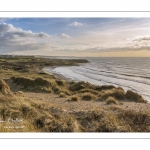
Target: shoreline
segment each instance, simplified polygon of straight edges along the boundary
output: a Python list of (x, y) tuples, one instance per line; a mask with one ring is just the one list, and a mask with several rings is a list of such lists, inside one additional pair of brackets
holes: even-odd
[[(72, 67), (70, 66), (57, 66), (53, 67), (44, 67), (42, 70), (43, 72), (47, 74), (52, 75), (57, 79), (64, 80), (68, 82), (74, 81), (77, 82), (84, 81), (85, 82), (89, 82), (89, 83), (94, 85), (97, 86), (98, 85), (99, 86), (108, 85), (112, 85), (116, 87), (120, 87), (124, 89), (125, 92), (129, 90), (131, 90), (139, 94), (140, 93), (135, 90), (134, 89), (125, 87), (121, 85), (111, 84), (112, 83), (108, 84), (100, 83), (102, 84), (97, 84), (96, 80), (94, 81), (95, 83), (89, 81), (89, 80), (93, 80), (95, 79), (90, 79), (86, 81), (84, 80), (73, 80), (72, 78), (66, 77), (62, 74), (61, 73), (57, 73), (50, 70), (52, 69), (52, 70), (60, 67), (64, 68), (62, 67)], [(143, 94), (142, 97), (144, 97), (145, 101), (146, 99), (148, 103), (150, 103), (150, 99), (149, 98), (144, 96)], [(49, 71), (46, 70), (49, 69)]]
[[(45, 73), (51, 75), (52, 75), (57, 79), (64, 80), (68, 82), (73, 81), (73, 80), (64, 76), (64, 75), (52, 72), (46, 70), (47, 68), (50, 69), (54, 69), (58, 67), (60, 67), (60, 66), (54, 66), (56, 67), (52, 66), (54, 67), (45, 67), (39, 71), (42, 73)], [(63, 67), (62, 65), (61, 68), (62, 67)], [(65, 67), (66, 66), (64, 66), (64, 67)]]

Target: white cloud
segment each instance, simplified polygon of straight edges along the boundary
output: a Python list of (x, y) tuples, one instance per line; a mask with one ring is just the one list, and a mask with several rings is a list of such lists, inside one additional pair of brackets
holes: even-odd
[(63, 38), (69, 38), (70, 36), (64, 33), (63, 33), (59, 35), (58, 36), (58, 37)]
[(18, 50), (22, 51), (31, 50), (36, 50), (45, 48), (49, 47), (49, 42), (45, 43), (44, 40), (45, 38), (49, 39), (50, 36), (47, 34), (43, 32), (35, 33), (30, 30), (22, 30), (24, 29), (14, 27), (12, 24), (2, 23), (0, 23), (0, 53), (12, 52)]
[(71, 23), (70, 22), (69, 26), (74, 27), (79, 27), (84, 25), (85, 24), (81, 23), (75, 21)]
[(13, 24), (0, 23), (0, 37), (4, 39), (7, 38), (7, 39), (10, 38), (12, 39), (13, 38), (29, 37), (38, 37), (40, 38), (49, 37), (49, 35), (45, 33), (42, 32), (38, 33), (34, 33), (30, 30), (27, 31), (20, 28), (17, 28), (12, 25)]

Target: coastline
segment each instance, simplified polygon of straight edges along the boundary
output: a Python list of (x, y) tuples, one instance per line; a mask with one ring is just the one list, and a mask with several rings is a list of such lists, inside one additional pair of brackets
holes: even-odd
[[(126, 92), (120, 87), (115, 87), (111, 85), (106, 86), (106, 85), (97, 86), (83, 81), (78, 82), (69, 82), (73, 80), (66, 77), (60, 74), (55, 73), (47, 71), (47, 69), (56, 69), (57, 65), (50, 66), (50, 67), (43, 65), (43, 67), (39, 72), (39, 66), (42, 67), (41, 65), (35, 63), (35, 71), (33, 71), (31, 65), (29, 69), (33, 72), (23, 72), (19, 71), (15, 72), (12, 71), (13, 75), (10, 73), (7, 79), (4, 73), (5, 80), (1, 79), (0, 88), (0, 102), (1, 106), (0, 111), (5, 118), (20, 116), (26, 121), (22, 124), (27, 128), (18, 130), (14, 129), (10, 129), (9, 131), (28, 132), (97, 132), (149, 132), (150, 130), (148, 122), (149, 122), (149, 116), (150, 104), (145, 101), (140, 95), (131, 91)], [(2, 125), (0, 131), (4, 132)], [(62, 67), (65, 65), (59, 65), (58, 67)], [(4, 112), (8, 112), (6, 117)], [(61, 60), (60, 63), (57, 59), (57, 63), (61, 64)], [(8, 75), (8, 72), (5, 73)]]
[[(64, 80), (68, 82), (72, 81), (72, 79), (68, 78), (61, 74), (50, 71), (47, 71), (47, 68), (50, 69), (54, 69), (58, 67), (60, 67), (60, 66), (54, 66), (56, 67), (52, 66), (54, 67), (44, 67), (44, 68), (40, 70), (40, 73), (45, 73), (51, 75), (52, 75), (57, 79)], [(61, 68), (62, 67), (64, 66), (61, 66)]]

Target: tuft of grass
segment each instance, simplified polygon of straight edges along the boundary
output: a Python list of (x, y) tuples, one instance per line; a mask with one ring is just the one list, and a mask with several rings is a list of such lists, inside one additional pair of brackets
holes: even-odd
[(82, 81), (80, 82), (74, 82), (70, 84), (69, 89), (69, 90), (74, 91), (78, 91), (86, 88), (93, 89), (94, 89), (94, 86), (91, 84), (87, 82)]
[(61, 80), (56, 80), (57, 85), (60, 86), (65, 86), (66, 85), (65, 81)]
[(128, 90), (125, 95), (125, 96), (127, 100), (141, 103), (146, 103), (147, 101), (143, 99), (143, 97), (137, 93), (130, 90)]
[(71, 101), (78, 101), (76, 102), (80, 101), (78, 96), (73, 96), (68, 100)]
[(64, 93), (60, 93), (59, 97), (66, 97), (66, 94)]
[(113, 97), (108, 97), (106, 100), (106, 104), (118, 104), (118, 101)]
[(85, 100), (95, 100), (97, 97), (93, 94), (89, 93), (85, 93), (82, 95), (82, 99)]
[(100, 94), (99, 93), (98, 91), (91, 89), (83, 89), (78, 92), (85, 93), (90, 93), (96, 95)]
[(13, 95), (12, 91), (11, 91), (9, 86), (8, 86), (4, 80), (0, 80), (0, 93), (5, 94), (3, 95), (13, 96)]
[(95, 90), (99, 91), (106, 90), (111, 90), (115, 88), (115, 86), (111, 85), (104, 85), (102, 86), (95, 86)]
[(67, 95), (71, 95), (71, 92), (67, 89), (64, 88), (60, 90), (61, 92), (66, 94)]
[(98, 94), (99, 100), (101, 100), (102, 101), (107, 99), (107, 98), (111, 96), (112, 97), (116, 98), (118, 100), (124, 100), (125, 98), (125, 94), (124, 90), (120, 87), (116, 88), (111, 89), (113, 90), (105, 90), (101, 91), (99, 95)]
[(80, 132), (82, 131), (82, 127), (81, 126), (75, 118), (75, 117), (70, 115), (66, 115), (64, 116), (60, 116), (57, 118), (51, 120), (44, 129), (44, 132)]

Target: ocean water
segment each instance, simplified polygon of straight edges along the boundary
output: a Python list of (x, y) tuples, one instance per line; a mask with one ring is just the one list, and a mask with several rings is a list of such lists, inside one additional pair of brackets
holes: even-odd
[(50, 69), (49, 71), (64, 75), (64, 76), (73, 80), (80, 81), (90, 82), (90, 83), (98, 85), (113, 85), (118, 87), (119, 86), (123, 87), (125, 91), (129, 89), (134, 91), (138, 93), (144, 97), (144, 98), (150, 102), (150, 58), (86, 58), (89, 62), (90, 63), (82, 64), (79, 66), (62, 67), (58, 67), (52, 70)]

